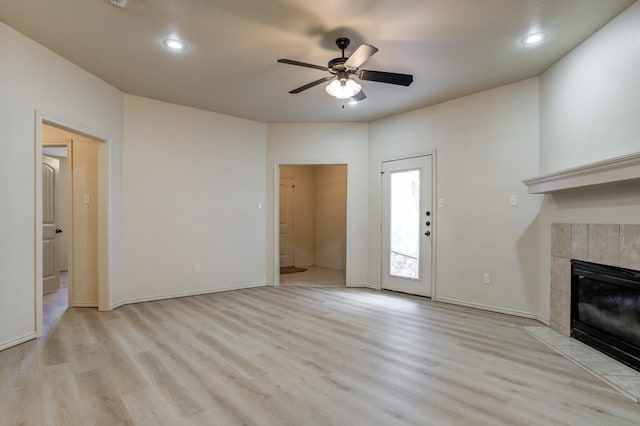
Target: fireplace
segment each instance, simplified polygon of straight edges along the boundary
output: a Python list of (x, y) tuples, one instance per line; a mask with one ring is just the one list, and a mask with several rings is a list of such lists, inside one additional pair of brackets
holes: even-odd
[(640, 271), (576, 260), (571, 260), (571, 336), (640, 371)]

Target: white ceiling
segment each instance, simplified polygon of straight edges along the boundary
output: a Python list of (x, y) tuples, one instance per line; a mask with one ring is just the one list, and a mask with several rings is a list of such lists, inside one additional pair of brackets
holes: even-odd
[[(0, 20), (123, 91), (133, 94), (265, 122), (368, 121), (429, 105), (538, 75), (587, 37), (631, 4), (633, 0), (228, 0), (129, 0), (124, 10), (103, 0), (1, 0)], [(290, 90), (327, 75), (322, 71), (275, 63), (281, 57), (325, 66), (330, 59), (340, 56), (334, 42), (339, 35), (353, 39), (347, 55), (363, 41), (380, 49), (362, 68), (367, 69), (414, 74), (414, 82), (409, 88), (366, 81), (361, 83), (368, 98), (354, 107), (326, 95), (323, 84), (296, 95), (288, 94)], [(543, 45), (528, 48), (519, 42), (524, 35), (540, 28), (550, 37)], [(168, 52), (162, 45), (163, 38), (173, 34), (188, 43), (188, 49), (180, 53)]]

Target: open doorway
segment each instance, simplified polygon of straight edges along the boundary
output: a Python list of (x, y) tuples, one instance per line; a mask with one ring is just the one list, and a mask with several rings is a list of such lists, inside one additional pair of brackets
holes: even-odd
[(68, 190), (70, 186), (71, 176), (69, 164), (69, 147), (67, 143), (62, 141), (55, 145), (50, 142), (46, 144), (44, 135), (49, 133), (46, 129), (43, 135), (42, 158), (42, 209), (43, 297), (43, 329), (45, 336), (55, 326), (68, 306), (68, 276), (69, 268), (68, 255), (69, 203)]
[(314, 164), (312, 165), (279, 165), (279, 248), (280, 286), (321, 286), (344, 287), (345, 281), (347, 242), (346, 234), (347, 224), (347, 164)]
[(36, 257), (40, 259), (41, 269), (36, 282), (36, 311), (39, 315), (36, 322), (36, 331), (38, 336), (50, 334), (68, 307), (88, 307), (97, 308), (101, 305), (100, 294), (101, 285), (108, 285), (105, 279), (106, 274), (105, 261), (107, 243), (101, 230), (106, 221), (107, 211), (105, 153), (104, 142), (66, 128), (42, 121), (40, 131), (39, 155), (41, 166), (37, 191), (37, 218), (41, 231), (36, 237)]

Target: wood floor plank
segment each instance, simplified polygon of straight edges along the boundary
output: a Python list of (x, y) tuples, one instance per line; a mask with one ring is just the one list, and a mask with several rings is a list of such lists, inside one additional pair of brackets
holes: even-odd
[(257, 288), (125, 306), (107, 314), (90, 309), (70, 309), (63, 313), (58, 305), (47, 309), (60, 315), (57, 320), (48, 320), (44, 338), (0, 352), (0, 425), (134, 424), (139, 425), (490, 425), (640, 425), (640, 406), (530, 337), (520, 326), (537, 324), (529, 320), (433, 302), (423, 298), (371, 290), (330, 287)]

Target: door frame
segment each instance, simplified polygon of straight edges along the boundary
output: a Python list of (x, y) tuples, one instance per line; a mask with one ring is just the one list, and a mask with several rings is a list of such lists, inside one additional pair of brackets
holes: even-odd
[[(35, 117), (34, 161), (35, 175), (34, 202), (34, 223), (35, 237), (34, 246), (35, 272), (34, 276), (35, 300), (35, 327), (36, 337), (41, 337), (43, 328), (43, 292), (42, 271), (42, 174), (42, 125), (46, 124), (88, 137), (100, 142), (98, 149), (98, 170), (96, 170), (98, 183), (98, 311), (108, 311), (112, 309), (111, 295), (110, 268), (110, 234), (109, 230), (110, 220), (110, 165), (111, 143), (109, 139), (101, 135), (96, 131), (80, 124), (36, 110)], [(71, 228), (73, 225), (73, 220), (71, 215)]]
[(352, 170), (350, 161), (346, 160), (328, 160), (324, 161), (320, 160), (274, 160), (274, 167), (273, 228), (273, 285), (277, 287), (280, 285), (279, 263), (279, 252), (280, 254), (279, 241), (280, 228), (279, 225), (279, 214), (280, 192), (279, 186), (280, 178), (280, 166), (300, 165), (302, 166), (325, 165), (343, 165), (347, 167), (347, 186), (346, 190), (347, 194), (346, 207), (346, 227), (345, 231), (346, 235), (345, 284), (346, 287), (350, 287), (351, 282), (350, 271), (350, 249), (351, 245), (350, 228), (351, 221), (350, 219), (352, 211), (350, 195), (351, 193), (350, 183)]
[(382, 225), (382, 167), (383, 163), (393, 161), (404, 160), (418, 157), (431, 156), (432, 160), (431, 193), (431, 199), (433, 213), (431, 223), (432, 221), (432, 242), (431, 257), (430, 261), (431, 265), (431, 300), (437, 300), (436, 266), (437, 256), (437, 233), (438, 214), (436, 186), (437, 166), (437, 157), (436, 150), (426, 152), (394, 157), (380, 159), (378, 163), (378, 173), (380, 177), (378, 180), (378, 204), (377, 209), (378, 221), (377, 258), (379, 263), (377, 289), (382, 291), (382, 277), (383, 273), (382, 254)]

